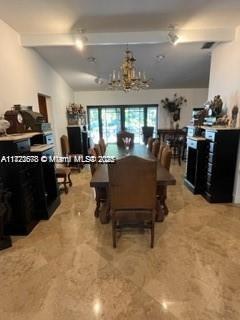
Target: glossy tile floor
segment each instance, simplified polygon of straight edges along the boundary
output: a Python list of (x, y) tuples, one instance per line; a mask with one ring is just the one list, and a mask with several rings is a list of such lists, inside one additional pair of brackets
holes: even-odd
[(150, 239), (149, 232), (129, 231), (122, 234), (118, 241), (116, 250), (112, 250), (111, 225), (102, 225), (93, 217), (94, 201), (93, 192), (89, 187), (90, 174), (87, 170), (73, 176), (74, 185), (68, 195), (62, 195), (62, 204), (50, 221), (42, 221), (28, 237), (14, 238), (13, 248), (0, 252), (0, 320), (89, 320), (93, 319), (170, 320), (178, 319), (185, 320), (240, 320), (240, 207), (229, 205), (210, 205), (200, 196), (194, 196), (182, 185), (182, 169), (173, 164), (172, 170), (178, 181), (177, 185), (169, 188), (168, 197), (169, 215), (164, 222), (156, 224), (156, 235), (155, 248), (150, 250), (149, 243)]

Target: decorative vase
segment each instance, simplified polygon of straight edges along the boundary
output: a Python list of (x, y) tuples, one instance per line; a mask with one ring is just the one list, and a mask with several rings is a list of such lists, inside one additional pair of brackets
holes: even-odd
[(174, 129), (174, 122), (173, 117), (174, 113), (170, 113), (169, 116), (170, 114), (170, 129)]

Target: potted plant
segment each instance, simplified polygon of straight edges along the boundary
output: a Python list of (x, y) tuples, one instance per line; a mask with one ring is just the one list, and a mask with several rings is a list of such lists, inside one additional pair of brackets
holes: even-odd
[(171, 100), (168, 98), (161, 100), (161, 105), (162, 103), (163, 108), (167, 110), (169, 114), (170, 118), (170, 127), (173, 128), (174, 126), (174, 122), (176, 122), (180, 120), (180, 114), (181, 106), (187, 103), (187, 99), (186, 98), (182, 96), (178, 96), (177, 93), (175, 93), (173, 99)]

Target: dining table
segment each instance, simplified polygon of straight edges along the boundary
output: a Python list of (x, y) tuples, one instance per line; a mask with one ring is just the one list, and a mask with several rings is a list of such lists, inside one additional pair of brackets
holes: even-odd
[[(147, 159), (157, 160), (147, 147), (146, 145), (134, 143), (132, 147), (128, 148), (120, 146), (114, 143), (109, 143), (107, 147), (104, 157), (101, 157), (102, 162), (99, 163), (90, 181), (90, 187), (97, 188), (106, 188), (106, 191), (108, 191), (109, 184), (108, 169), (108, 164), (103, 162), (106, 161), (112, 160), (114, 161), (123, 157), (126, 157), (130, 155), (134, 155), (142, 158)], [(176, 184), (176, 180), (172, 174), (157, 161), (157, 186), (165, 186), (165, 187)], [(109, 222), (110, 218), (110, 204), (107, 198), (105, 205), (100, 208), (99, 215), (100, 221), (104, 224)], [(161, 221), (164, 219), (165, 211), (167, 207), (165, 203), (165, 198), (160, 198), (160, 202), (157, 210), (156, 221)]]

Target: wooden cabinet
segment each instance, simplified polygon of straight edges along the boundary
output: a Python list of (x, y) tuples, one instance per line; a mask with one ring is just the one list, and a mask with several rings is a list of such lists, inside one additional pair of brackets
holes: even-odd
[(205, 161), (205, 173), (206, 181), (204, 190), (203, 195), (208, 201), (213, 202), (232, 202), (233, 198), (233, 193), (235, 173), (239, 139), (239, 130), (229, 129), (218, 130), (214, 129), (206, 129), (205, 133), (207, 154)]

